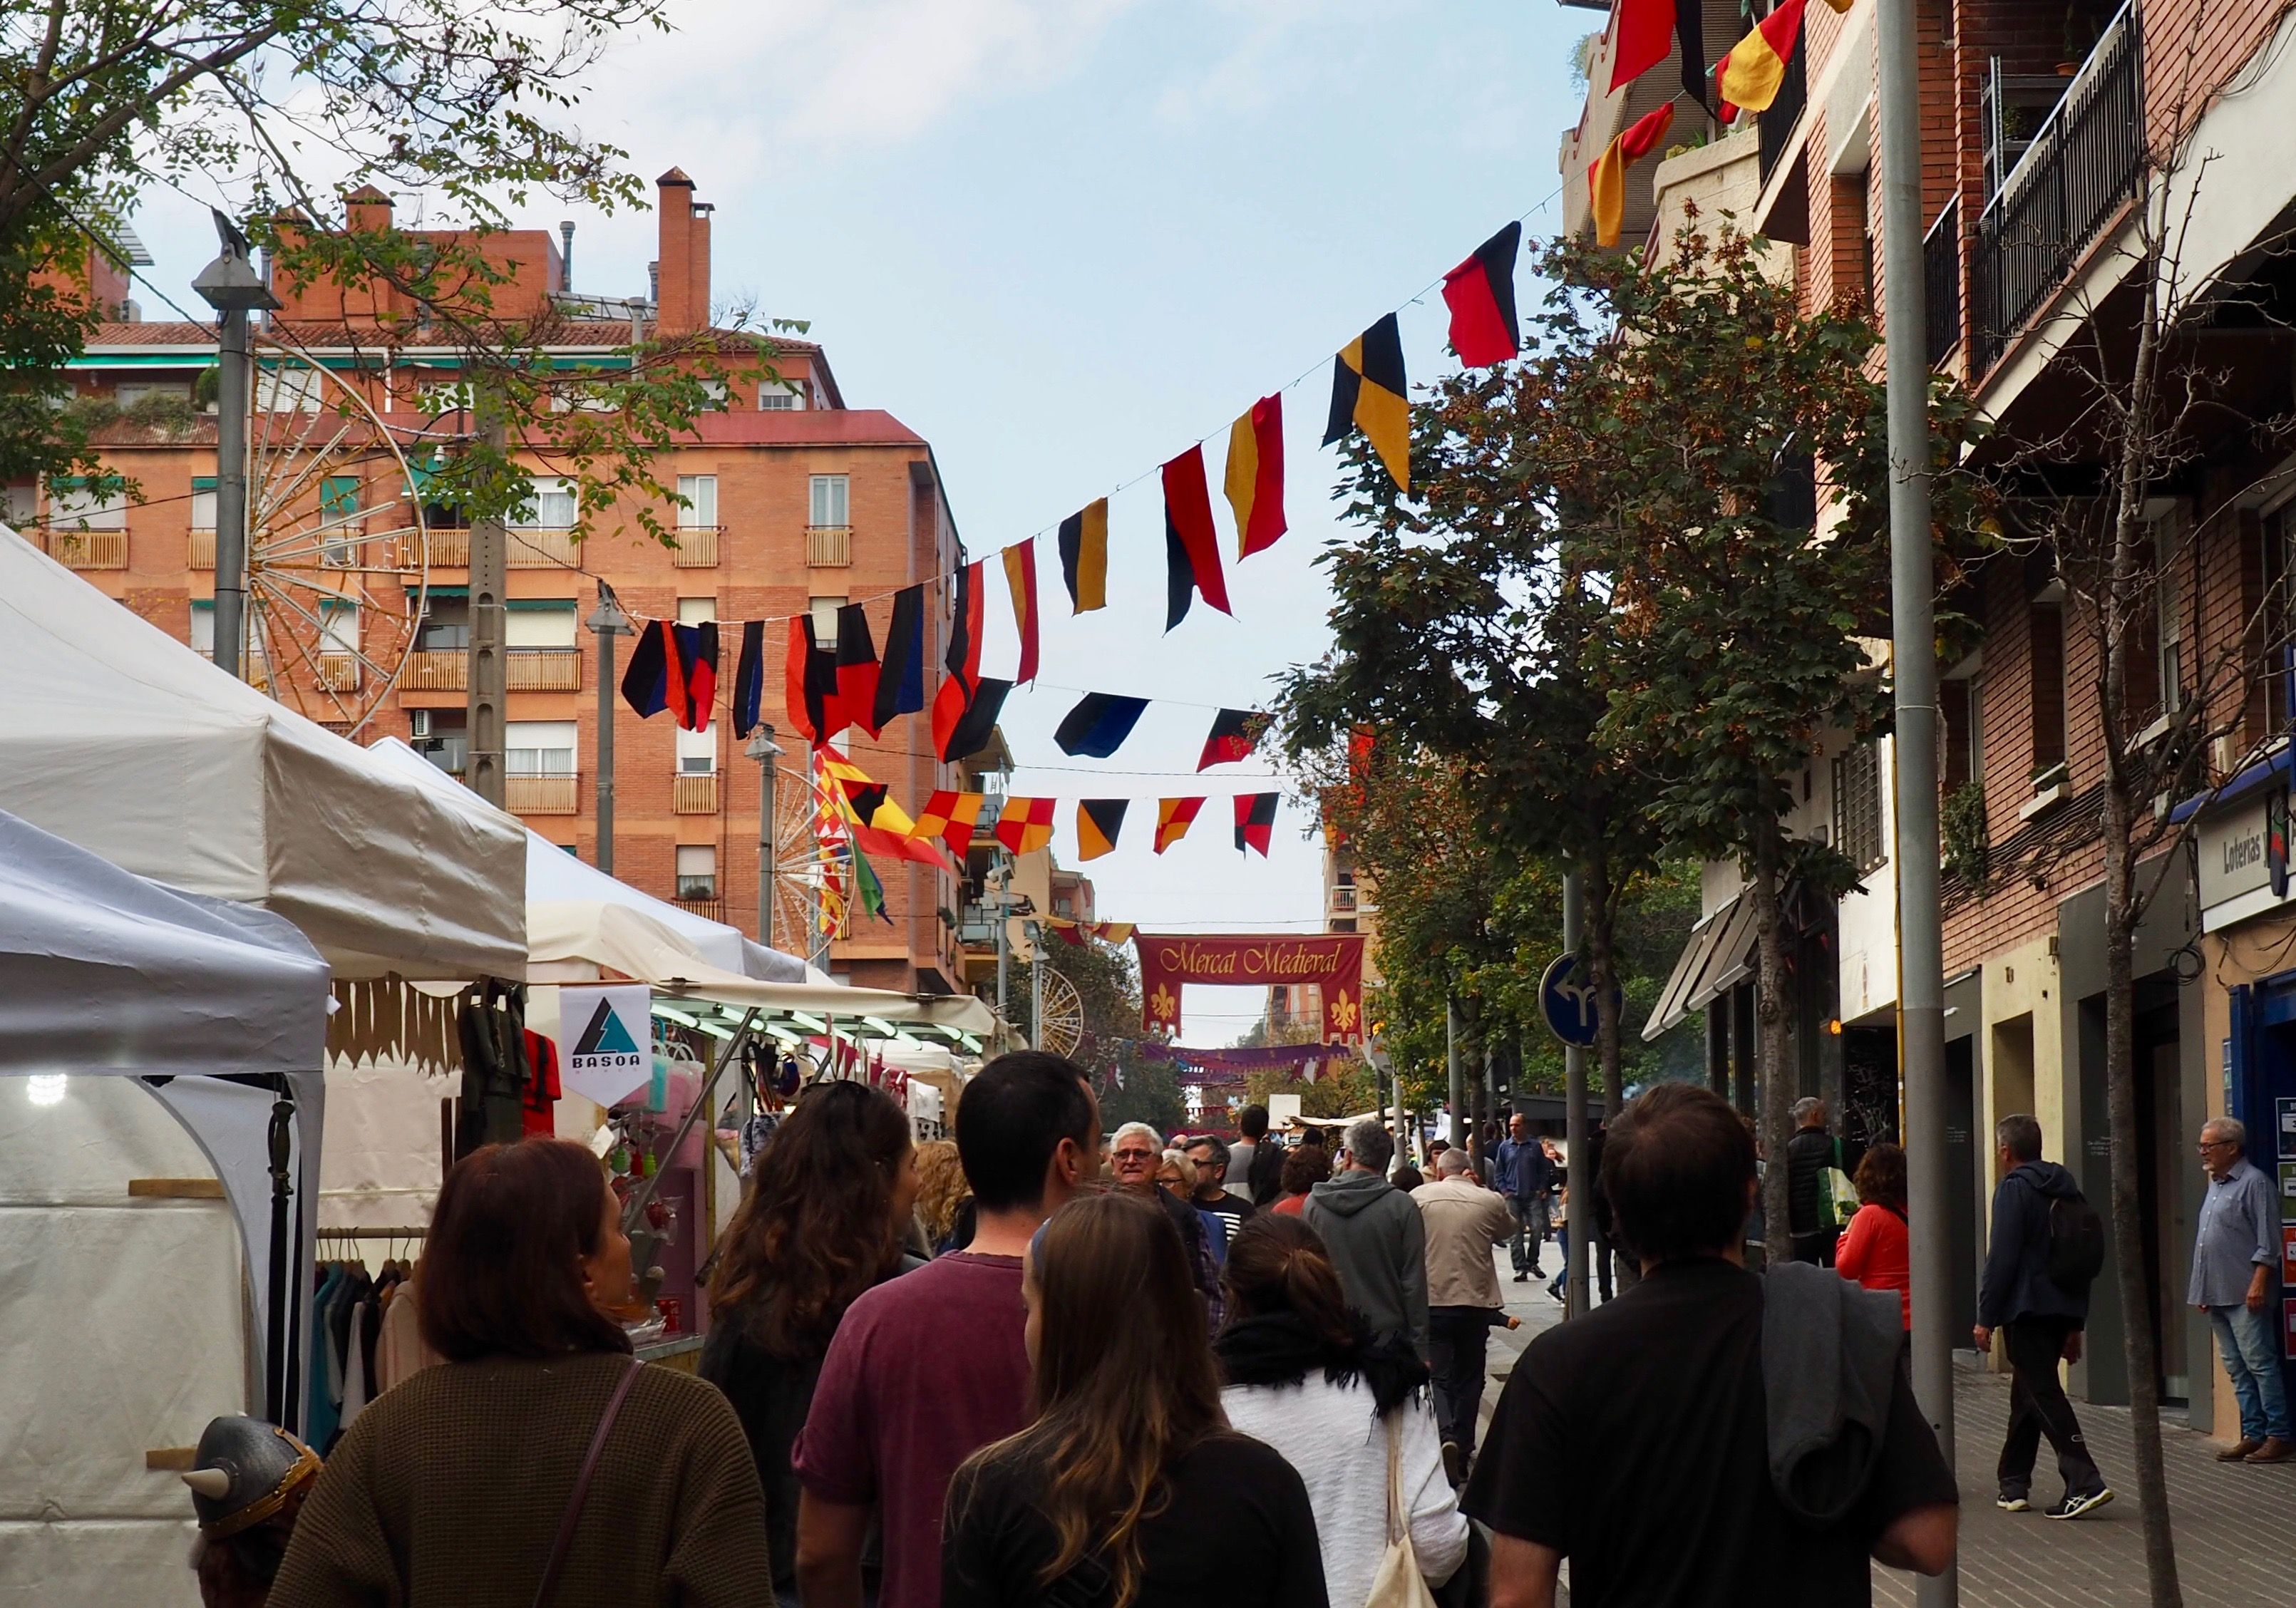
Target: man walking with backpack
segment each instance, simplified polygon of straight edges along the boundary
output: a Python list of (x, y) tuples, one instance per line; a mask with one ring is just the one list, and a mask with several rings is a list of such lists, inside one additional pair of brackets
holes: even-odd
[(1994, 1331), (2001, 1332), (2013, 1373), (2012, 1412), (1997, 1468), (2000, 1507), (2009, 1512), (2029, 1512), (2032, 1474), (2040, 1440), (2045, 1433), (2056, 1454), (2066, 1489), (2062, 1500), (2045, 1513), (2051, 1519), (2077, 1519), (2113, 1499), (2087, 1450), (2076, 1415), (2058, 1378), (2058, 1362), (2079, 1360), (2090, 1284), (2103, 1267), (2104, 1238), (2102, 1220), (2066, 1168), (2042, 1160), (2043, 1133), (2035, 1118), (2021, 1113), (2005, 1118), (1997, 1127), (1997, 1161), (2005, 1172), (1994, 1195), (1991, 1237), (1980, 1285), (1973, 1339), (1980, 1352), (1989, 1352)]

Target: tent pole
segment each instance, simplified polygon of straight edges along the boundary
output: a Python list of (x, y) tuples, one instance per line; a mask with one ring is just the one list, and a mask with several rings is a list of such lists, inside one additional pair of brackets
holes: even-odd
[[(702, 1112), (709, 1107), (714, 1087), (728, 1064), (736, 1058), (751, 1036), (759, 1014), (759, 1007), (752, 1006), (747, 1009), (738, 1031), (727, 1041), (667, 1148), (673, 1155), (682, 1144)], [(644, 1211), (657, 1192), (663, 1170), (659, 1165), (652, 1175), (644, 1179), (624, 1209), (623, 1218), (625, 1233), (632, 1232), (640, 1224)], [(651, 1263), (650, 1256), (639, 1267), (640, 1276)]]
[(266, 1359), (266, 1415), (273, 1423), (286, 1426), (290, 1422), (287, 1410), (289, 1284), (289, 1227), (294, 1102), (284, 1078), (278, 1079), (267, 1133), (272, 1194), (269, 1232), (269, 1306)]

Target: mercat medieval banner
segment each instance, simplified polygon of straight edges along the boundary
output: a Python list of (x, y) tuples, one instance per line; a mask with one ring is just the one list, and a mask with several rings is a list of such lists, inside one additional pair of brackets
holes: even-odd
[(1332, 1038), (1352, 1041), (1363, 1038), (1362, 980), (1365, 940), (1360, 933), (1193, 936), (1137, 933), (1134, 937), (1140, 966), (1145, 1023), (1149, 1029), (1178, 1029), (1183, 983), (1249, 987), (1313, 983), (1320, 988), (1326, 1030)]

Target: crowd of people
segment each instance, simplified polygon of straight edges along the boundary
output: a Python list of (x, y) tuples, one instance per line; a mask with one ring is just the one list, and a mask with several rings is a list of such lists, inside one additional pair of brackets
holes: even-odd
[[(1531, 1278), (1570, 1181), (1556, 1155), (1525, 1131), (1431, 1153), (1424, 1173), (1396, 1168), (1394, 1136), (1374, 1117), (1349, 1124), (1334, 1144), (1280, 1145), (1251, 1107), (1234, 1144), (1121, 1124), (1107, 1140), (1087, 1077), (1059, 1057), (1026, 1051), (990, 1062), (958, 1101), (954, 1143), (914, 1144), (906, 1113), (873, 1087), (830, 1080), (803, 1092), (759, 1156), (708, 1271), (712, 1316), (697, 1378), (636, 1363), (624, 1326), (633, 1276), (615, 1199), (586, 1148), (542, 1137), (482, 1150), (455, 1166), (441, 1193), (416, 1296), (424, 1339), (446, 1359), (373, 1402), (326, 1461), (294, 1458), (295, 1505), (274, 1502), (225, 1563), (250, 1555), (274, 1605), (703, 1604), (1161, 1608), (1212, 1596), (1238, 1608), (1425, 1604), (1552, 1604), (1565, 1558), (1575, 1604), (1865, 1602), (1870, 1559), (1935, 1572), (1953, 1555), (1956, 1489), (1906, 1384), (1903, 1336), (1903, 1162), (1874, 1150), (1859, 1169), (1871, 1196), (1842, 1238), (1841, 1268), (1887, 1296), (1812, 1268), (1836, 1293), (1744, 1267), (1744, 1232), (1757, 1188), (1753, 1140), (1730, 1107), (1701, 1088), (1661, 1085), (1620, 1112), (1578, 1174), (1628, 1285), (1620, 1297), (1536, 1337), (1512, 1372), (1478, 1448), (1489, 1333), (1507, 1325), (1497, 1250)], [(1788, 1345), (1800, 1378), (1859, 1381), (1859, 1390), (1765, 1390)], [(1862, 1459), (1778, 1455), (1836, 1443), (1854, 1418)]]

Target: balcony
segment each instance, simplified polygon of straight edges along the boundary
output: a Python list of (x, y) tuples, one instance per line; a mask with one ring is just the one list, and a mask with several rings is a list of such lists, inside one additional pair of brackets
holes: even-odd
[(582, 680), (581, 652), (578, 647), (553, 648), (512, 648), (504, 650), (505, 689), (510, 692), (564, 692), (579, 690)]
[(126, 570), (127, 534), (124, 529), (109, 529), (48, 530), (41, 533), (40, 546), (50, 557), (71, 569), (80, 570)]
[(1353, 914), (1357, 908), (1357, 888), (1341, 884), (1329, 890), (1327, 895), (1327, 914)]
[(359, 685), (359, 662), (354, 653), (322, 652), (316, 655), (316, 683), (322, 689), (333, 692), (354, 692)]
[(211, 571), (217, 568), (217, 533), (212, 529), (195, 529), (190, 530), (188, 567), (192, 570)]
[(679, 568), (709, 568), (718, 566), (720, 527), (713, 526), (678, 526), (675, 537), (676, 546), (673, 552), (673, 565)]
[(677, 897), (669, 901), (680, 909), (711, 921), (723, 923), (725, 919), (725, 902), (722, 898), (713, 897), (692, 898)]
[(808, 525), (807, 529), (807, 564), (812, 568), (846, 567), (851, 564), (851, 527), (843, 525), (834, 526)]
[[(470, 534), (467, 529), (430, 529), (425, 533), (429, 565), (442, 568), (468, 568), (470, 554)], [(411, 546), (414, 538), (409, 537), (406, 541)]]
[[(515, 569), (579, 568), (578, 545), (570, 530), (512, 529), (507, 531), (507, 568)], [(442, 562), (434, 551), (432, 562)], [(467, 562), (467, 545), (463, 562)]]
[(512, 775), (505, 777), (504, 807), (518, 815), (573, 815), (578, 812), (578, 775), (572, 773), (556, 775)]
[(409, 653), (397, 685), (401, 691), (460, 692), (467, 689), (468, 649), (423, 649)]
[(1928, 362), (1932, 368), (1941, 365), (1961, 340), (1963, 312), (1962, 242), (1958, 197), (1948, 201), (1924, 238), (1926, 346)]
[(716, 815), (718, 810), (718, 775), (714, 771), (706, 773), (676, 773), (673, 778), (673, 811), (681, 815)]
[(1977, 229), (1971, 269), (1973, 354), (1972, 377), (1988, 370), (2070, 273), (2100, 229), (2136, 192), (2145, 161), (2139, 22), (2133, 5), (2121, 10), (1987, 206)]

